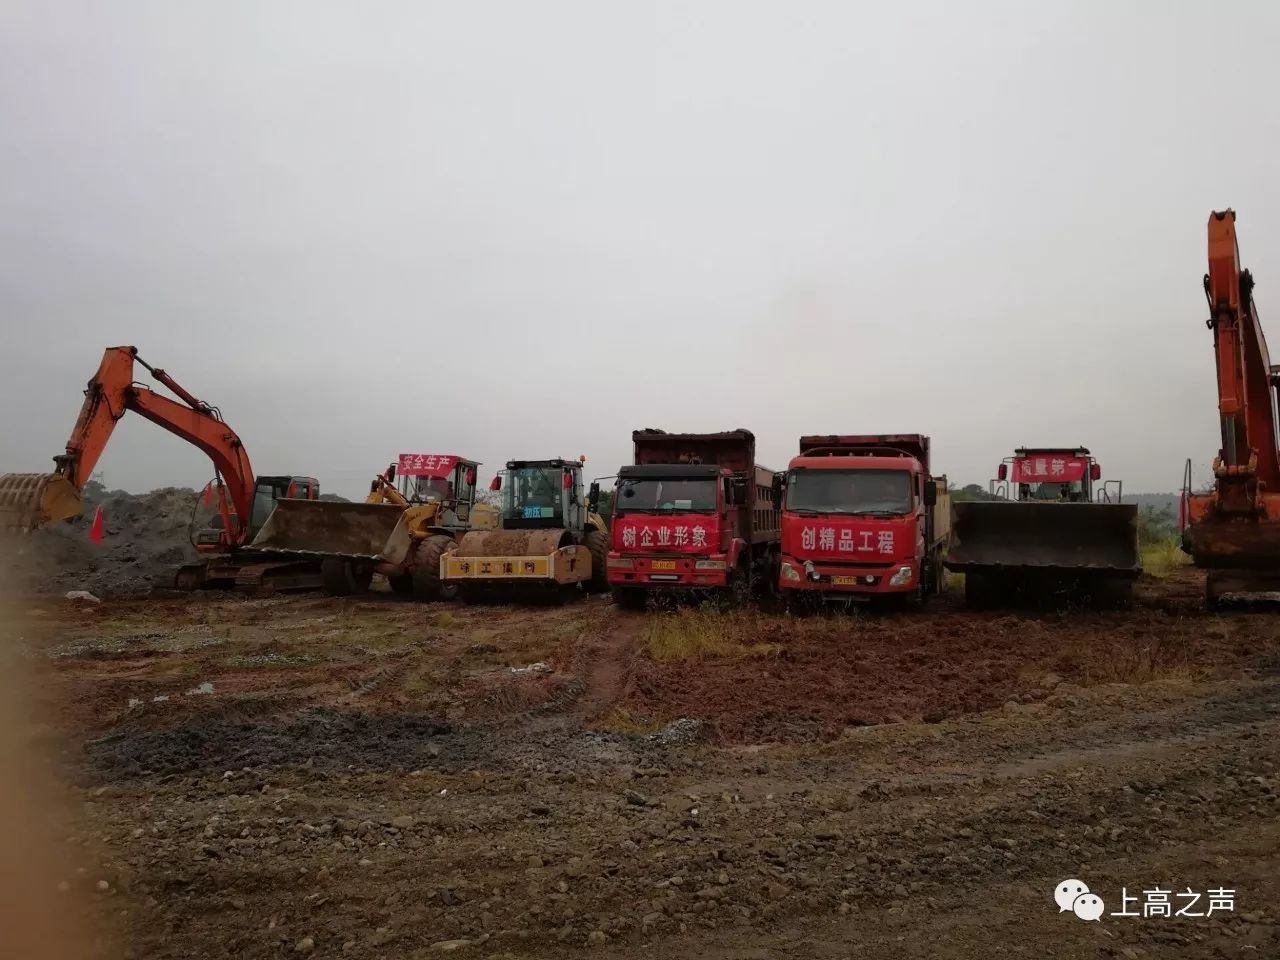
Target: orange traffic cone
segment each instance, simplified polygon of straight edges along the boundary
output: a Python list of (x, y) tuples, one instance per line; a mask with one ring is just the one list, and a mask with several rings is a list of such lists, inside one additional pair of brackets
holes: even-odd
[(103, 511), (100, 504), (96, 509), (89, 533), (89, 539), (96, 544), (101, 544), (103, 539)]

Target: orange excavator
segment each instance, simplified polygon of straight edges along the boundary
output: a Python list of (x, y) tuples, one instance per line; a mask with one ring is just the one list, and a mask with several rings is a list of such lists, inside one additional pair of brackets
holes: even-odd
[(1272, 367), (1253, 296), (1254, 281), (1250, 272), (1241, 268), (1233, 210), (1212, 213), (1208, 222), (1208, 271), (1203, 280), (1210, 311), (1207, 325), (1214, 337), (1222, 446), (1213, 464), (1215, 484), (1208, 494), (1190, 494), (1189, 483), (1184, 491), (1187, 525), (1183, 533), (1183, 548), (1206, 573), (1206, 602), (1213, 608), (1228, 594), (1239, 595), (1280, 590), (1280, 438), (1277, 409), (1280, 398), (1280, 368)]
[[(80, 515), (83, 491), (118, 421), (131, 410), (207, 453), (214, 465), (217, 512), (212, 528), (198, 533), (193, 542), (203, 561), (182, 566), (176, 574), (174, 586), (183, 589), (238, 586), (283, 589), (319, 588), (320, 572), (316, 562), (244, 549), (281, 497), (318, 498), (318, 481), (309, 477), (255, 476), (242, 440), (223, 420), (218, 408), (196, 398), (163, 370), (143, 362), (135, 346), (108, 347), (99, 368), (85, 390), (85, 400), (63, 454), (54, 457), (55, 471), (49, 474), (7, 474), (0, 477), (0, 529), (26, 531)], [(175, 400), (134, 381), (135, 364), (140, 365), (179, 399)]]

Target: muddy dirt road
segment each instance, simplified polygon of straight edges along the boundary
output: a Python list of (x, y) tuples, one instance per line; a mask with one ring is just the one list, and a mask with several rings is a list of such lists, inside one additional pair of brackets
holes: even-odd
[[(947, 604), (918, 615), (823, 618), (619, 613), (603, 599), (552, 609), (422, 606), (394, 599), (180, 597), (81, 605), (45, 598), (18, 603), (4, 642), (22, 653), (33, 701), (27, 739), (52, 752), (75, 805), (58, 824), (72, 863), (61, 889), (88, 897), (101, 954), (137, 957), (655, 957), (1278, 957), (1280, 948), (1280, 621), (1273, 612), (1202, 613), (1194, 574), (1143, 582), (1137, 609), (1125, 613), (971, 615)], [(1202, 893), (1198, 906), (1170, 895), (1171, 911), (1206, 912), (1209, 890), (1234, 891), (1210, 916), (1110, 916), (1115, 911), (1143, 912), (1149, 890)], [(1088, 923), (1054, 905), (1053, 887), (1080, 878), (1106, 902), (1102, 920)]]

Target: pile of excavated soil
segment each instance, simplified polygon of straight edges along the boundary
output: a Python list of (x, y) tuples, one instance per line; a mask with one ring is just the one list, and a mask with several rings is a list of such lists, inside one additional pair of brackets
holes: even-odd
[[(198, 493), (188, 488), (162, 488), (140, 496), (123, 491), (87, 490), (81, 517), (50, 525), (23, 536), (7, 538), (0, 547), (5, 552), (0, 568), (6, 587), (19, 594), (54, 593), (85, 589), (98, 597), (147, 593), (183, 563), (196, 556), (188, 535)], [(103, 539), (98, 545), (88, 537), (95, 510), (100, 505), (103, 510)]]

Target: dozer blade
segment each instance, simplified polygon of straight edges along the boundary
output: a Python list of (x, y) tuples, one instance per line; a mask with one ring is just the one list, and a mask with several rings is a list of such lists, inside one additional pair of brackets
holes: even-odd
[(80, 494), (65, 476), (56, 474), (0, 474), (0, 529), (25, 532), (52, 523), (78, 516), (82, 507)]
[(342, 557), (399, 563), (409, 551), (410, 539), (406, 525), (402, 521), (406, 513), (402, 506), (387, 504), (346, 503), (281, 498), (249, 547), (254, 550), (322, 557)]
[(1089, 574), (1120, 577), (1135, 577), (1141, 572), (1137, 532), (1137, 505), (1131, 504), (1065, 503), (1030, 503), (969, 501), (953, 503), (952, 540), (945, 566), (956, 572), (1012, 572), (1018, 570), (1068, 574)]

